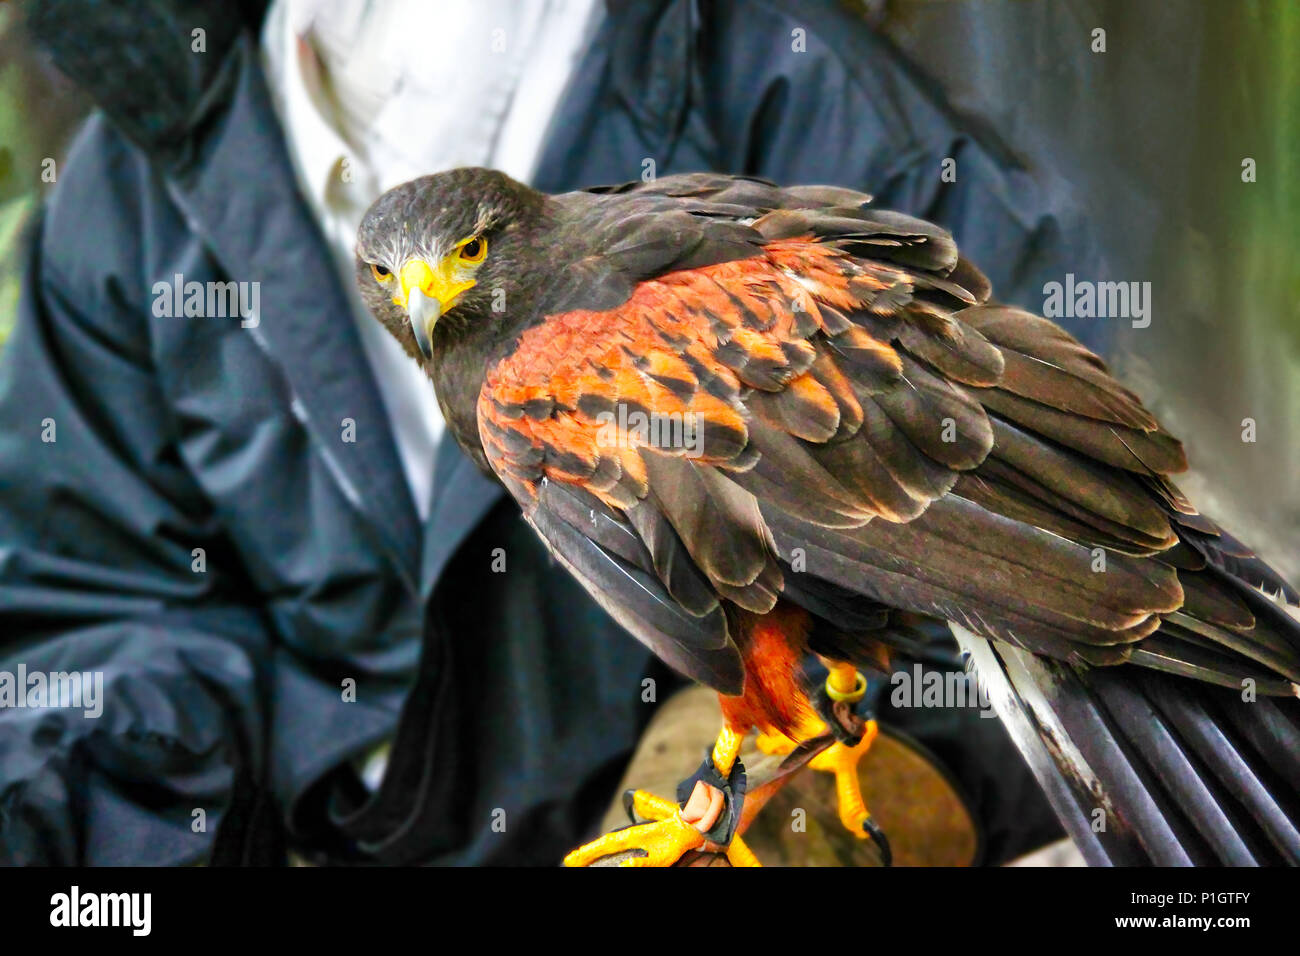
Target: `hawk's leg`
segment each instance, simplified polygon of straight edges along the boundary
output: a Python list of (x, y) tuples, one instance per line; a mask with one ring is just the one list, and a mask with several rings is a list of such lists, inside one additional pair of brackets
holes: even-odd
[(605, 835), (571, 852), (564, 860), (565, 866), (587, 866), (604, 857), (629, 852), (637, 854), (620, 861), (619, 866), (671, 866), (686, 852), (698, 849), (722, 849), (733, 866), (758, 866), (758, 860), (736, 833), (744, 791), (744, 770), (737, 757), (747, 729), (728, 722), (724, 726), (700, 770), (679, 788), (680, 804), (640, 790), (630, 791), (624, 796), (629, 812), (652, 822), (630, 826)]
[[(808, 763), (812, 769), (832, 773), (835, 779), (839, 818), (844, 827), (857, 837), (875, 842), (887, 867), (893, 860), (887, 837), (871, 817), (863, 799), (858, 771), (858, 763), (871, 747), (878, 733), (876, 720), (861, 720), (852, 709), (864, 695), (866, 687), (865, 677), (851, 664), (828, 661), (829, 671), (819, 709), (830, 713), (823, 713), (824, 720), (813, 735), (832, 732), (837, 740)], [(756, 742), (759, 749), (770, 754), (789, 754), (797, 746), (796, 742), (781, 734), (761, 734)]]

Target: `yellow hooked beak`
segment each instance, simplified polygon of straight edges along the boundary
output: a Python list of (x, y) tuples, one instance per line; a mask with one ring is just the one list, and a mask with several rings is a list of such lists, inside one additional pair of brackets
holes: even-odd
[(398, 275), (402, 295), (393, 299), (394, 303), (406, 309), (415, 339), (424, 357), (429, 360), (432, 356), (431, 337), (433, 327), (444, 312), (451, 308), (462, 293), (476, 284), (474, 280), (459, 280), (454, 276), (452, 260), (449, 256), (433, 268), (422, 259), (410, 259), (402, 268)]

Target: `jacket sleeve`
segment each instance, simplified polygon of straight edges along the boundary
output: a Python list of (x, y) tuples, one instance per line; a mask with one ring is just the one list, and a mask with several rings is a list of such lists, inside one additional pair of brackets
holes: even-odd
[[(1074, 187), (1049, 169), (1029, 166), (993, 129), (959, 117), (947, 104), (943, 90), (908, 63), (898, 50), (840, 4), (765, 4), (767, 43), (722, 41), (706, 71), (706, 82), (724, 88), (723, 102), (747, 104), (747, 109), (727, 112), (719, 139), (730, 167), (784, 183), (828, 182), (872, 192), (877, 204), (935, 221), (952, 231), (963, 253), (989, 275), (996, 299), (1041, 313), (1046, 282), (1064, 282), (1066, 272), (1093, 279), (1106, 278), (1101, 242)], [(1111, 322), (1057, 318), (1059, 322), (1099, 354), (1107, 354), (1114, 340)], [(746, 36), (744, 5), (724, 5), (714, 32), (721, 37)]]
[[(37, 221), (13, 332), (0, 364), (0, 862), (35, 864), (168, 864), (210, 860), (225, 822), (247, 821), (263, 755), (264, 699), (260, 686), (270, 645), (268, 630), (257, 608), (243, 601), (216, 518), (171, 448), (169, 420), (150, 367), (145, 318), (130, 314), (120, 299), (122, 277), (96, 277), (89, 252), (112, 231), (102, 223), (54, 248)], [(116, 223), (128, 243), (130, 224)]]

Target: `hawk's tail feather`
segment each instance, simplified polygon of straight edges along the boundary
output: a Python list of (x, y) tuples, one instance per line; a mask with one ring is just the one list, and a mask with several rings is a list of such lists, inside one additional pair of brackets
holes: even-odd
[(1147, 670), (1134, 674), (1107, 668), (1085, 668), (1042, 658), (980, 637), (954, 625), (959, 642), (972, 656), (978, 675), (1065, 826), (1090, 863), (1105, 865), (1300, 865), (1300, 724), (1294, 708), (1272, 699)]

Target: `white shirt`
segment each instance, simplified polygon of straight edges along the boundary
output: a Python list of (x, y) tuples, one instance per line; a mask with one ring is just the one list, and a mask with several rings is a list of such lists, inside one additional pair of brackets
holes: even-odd
[(268, 84), (281, 121), (300, 186), (337, 261), (366, 353), (391, 422), (404, 471), (422, 521), (430, 508), (435, 449), (445, 427), (428, 378), (362, 304), (353, 284), (355, 232), (367, 208), (383, 191), (417, 176), (466, 165), (495, 167), (522, 181), (530, 180), (542, 148), (544, 134), (599, 13), (598, 0), (475, 0), (469, 3), (416, 0), (275, 0), (263, 28), (263, 58)]

